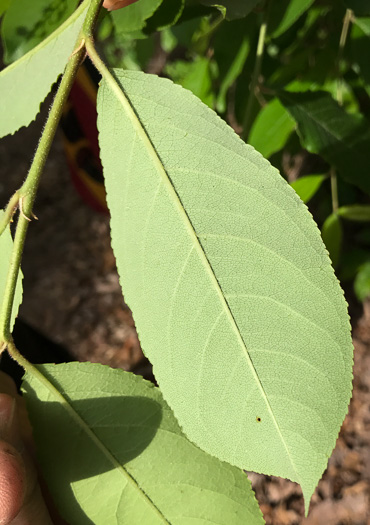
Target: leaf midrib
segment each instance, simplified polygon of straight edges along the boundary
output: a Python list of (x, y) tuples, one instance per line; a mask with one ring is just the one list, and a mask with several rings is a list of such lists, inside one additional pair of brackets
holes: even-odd
[[(196, 233), (167, 172), (163, 163), (133, 106), (113, 75), (109, 72), (104, 75), (104, 80), (122, 107), (130, 121), (137, 135), (142, 141), (170, 196), (176, 204), (177, 209), (179, 214), (182, 219), (200, 259), (215, 289), (221, 304), (225, 310), (229, 321), (238, 342), (246, 358), (256, 382), (270, 414), (282, 443), (285, 449), (297, 478), (295, 481), (300, 482), (300, 478), (286, 442), (283, 436), (278, 422), (276, 419), (266, 393), (254, 366), (235, 319), (223, 294), (222, 290), (209, 261), (200, 243)], [(173, 407), (175, 414), (177, 409)]]
[(84, 420), (73, 407), (70, 403), (53, 384), (42, 372), (40, 368), (29, 364), (27, 372), (33, 375), (50, 393), (63, 407), (71, 418), (83, 431), (86, 435), (102, 453), (113, 466), (123, 475), (127, 482), (139, 492), (140, 496), (144, 498), (145, 503), (149, 505), (160, 520), (167, 525), (172, 525), (170, 523), (155, 504), (139, 485), (138, 483), (118, 461), (110, 451), (92, 430)]

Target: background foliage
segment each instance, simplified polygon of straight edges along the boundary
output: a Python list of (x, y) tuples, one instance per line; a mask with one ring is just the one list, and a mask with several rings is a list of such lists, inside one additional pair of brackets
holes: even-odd
[[(97, 29), (97, 45), (111, 67), (137, 71), (126, 75), (117, 70), (112, 78), (98, 65), (104, 77), (98, 101), (102, 154), (112, 218), (113, 242), (121, 278), (164, 395), (187, 435), (206, 451), (237, 466), (289, 477), (300, 483), (308, 501), (325, 465), (347, 407), (351, 364), (345, 306), (309, 215), (291, 190), (277, 176), (275, 171), (225, 127), (206, 106), (216, 111), (242, 138), (270, 160), (308, 206), (318, 224), (338, 277), (351, 286), (360, 301), (370, 294), (370, 240), (366, 223), (370, 220), (368, 148), (370, 144), (369, 118), (370, 114), (369, 62), (370, 10), (365, 2), (324, 0), (245, 1), (225, 0), (216, 5), (210, 0), (141, 0), (124, 9), (100, 16)], [(59, 2), (38, 0), (33, 3), (2, 0), (0, 7), (4, 62), (10, 66), (0, 74), (0, 93), (8, 93), (11, 101), (1, 126), (2, 137), (31, 122), (48, 90), (69, 61), (89, 3), (66, 0)], [(230, 208), (244, 206), (222, 183), (212, 185), (207, 177), (222, 176), (231, 183), (241, 184), (234, 171), (239, 164), (253, 190), (253, 174), (248, 180), (251, 163), (261, 171), (271, 186), (257, 190), (271, 204), (279, 196), (286, 212), (267, 216), (264, 202), (255, 203), (251, 267), (261, 260), (260, 272), (251, 273), (252, 290), (242, 288), (246, 280), (229, 278), (238, 274), (238, 254), (249, 260), (237, 243), (244, 239), (237, 229), (246, 216), (240, 213), (237, 221), (215, 221), (204, 204), (207, 187), (212, 187), (218, 218)], [(71, 417), (72, 429), (79, 417), (87, 440), (100, 432), (98, 423), (84, 414), (83, 403), (74, 404), (72, 384), (63, 385), (70, 371), (40, 369), (47, 381), (40, 380), (38, 370), (26, 378), (25, 388), (31, 405), (40, 399), (50, 400), (51, 391)], [(289, 320), (281, 325), (279, 290), (268, 313), (269, 326), (244, 327), (242, 310), (253, 311), (253, 304), (243, 304), (254, 291), (254, 305), (275, 290), (272, 277), (278, 266), (279, 282), (291, 283), (294, 294), (283, 302), (299, 319), (296, 337)], [(244, 402), (252, 394), (241, 386), (254, 383), (264, 402), (254, 393), (258, 413), (256, 429), (263, 420), (265, 451), (258, 445), (245, 460), (245, 443), (229, 443), (223, 429), (238, 427), (244, 438), (251, 424), (238, 421)], [(144, 177), (132, 192), (132, 202), (147, 207), (152, 221), (131, 210), (127, 218), (121, 210), (121, 181), (114, 178), (127, 160), (114, 153), (121, 143), (133, 146), (135, 163), (127, 162), (129, 175), (154, 172), (159, 182), (153, 189)], [(246, 381), (247, 371), (236, 373), (237, 356), (230, 370), (216, 349), (221, 343), (240, 346), (248, 334), (248, 347), (260, 375)], [(202, 317), (200, 333), (208, 333), (204, 349), (211, 345), (216, 381), (207, 381), (201, 376), (205, 352), (182, 361), (181, 343), (190, 351), (202, 347), (182, 325), (184, 319), (192, 326)], [(178, 267), (183, 247), (186, 262), (193, 251), (206, 253), (212, 271), (202, 262), (193, 263), (190, 283), (181, 291), (179, 326), (172, 319), (173, 311), (165, 312), (171, 289), (181, 288), (186, 266)], [(281, 397), (262, 350), (273, 347), (280, 356), (281, 378), (288, 369), (300, 385), (298, 390)], [(208, 315), (193, 318), (186, 309), (185, 297), (191, 297), (195, 276), (197, 293), (206, 297), (216, 294)], [(175, 178), (181, 150), (188, 177), (204, 159), (204, 178), (188, 185)], [(233, 314), (212, 339), (222, 314), (212, 309), (222, 294)], [(161, 516), (146, 518), (150, 522), (177, 521), (166, 501), (157, 501)], [(310, 322), (323, 335), (316, 346), (316, 335), (310, 336), (310, 347), (305, 349), (298, 342)], [(170, 367), (160, 351), (166, 349), (162, 334), (166, 332), (178, 355)], [(300, 366), (284, 361), (287, 346), (311, 351), (299, 356)], [(168, 82), (143, 75), (140, 71), (157, 73), (193, 92), (205, 105)], [(96, 445), (106, 459), (121, 454), (102, 437)], [(211, 148), (201, 142), (205, 135), (201, 120), (215, 130)], [(121, 234), (118, 225), (132, 220), (135, 241)], [(203, 405), (202, 421), (207, 431), (194, 424), (192, 401), (196, 409)], [(86, 484), (76, 485), (73, 493), (79, 504), (86, 499)], [(86, 475), (89, 479), (112, 469), (112, 478), (123, 469), (113, 462), (115, 467), (97, 467), (100, 472)], [(226, 408), (215, 407), (214, 393), (221, 384)], [(345, 355), (329, 350), (322, 363), (319, 349), (324, 339), (327, 350), (339, 345)], [(176, 124), (174, 132), (163, 131), (164, 108), (170, 110), (167, 121)], [(246, 483), (253, 520), (262, 521)], [(98, 390), (98, 376), (107, 373), (94, 369), (95, 388), (86, 391), (87, 400)], [(223, 252), (235, 254), (227, 269), (218, 262)], [(152, 503), (158, 496), (152, 485), (142, 490)], [(261, 242), (280, 259), (268, 258), (259, 252)], [(218, 167), (212, 164), (222, 146), (228, 150)], [(123, 459), (125, 476), (129, 478), (134, 458)], [(308, 390), (311, 371), (315, 369), (315, 396)], [(99, 508), (83, 510), (99, 524)], [(135, 505), (135, 515), (121, 519), (135, 519), (149, 511)], [(37, 420), (45, 408), (33, 411), (34, 420), (41, 429), (46, 422)], [(309, 409), (325, 418), (325, 426), (306, 411), (309, 398)], [(196, 368), (198, 389), (186, 383)], [(109, 426), (120, 425), (116, 405)], [(31, 78), (26, 97), (17, 91)], [(279, 441), (289, 457), (289, 469), (278, 446)], [(183, 104), (189, 113), (189, 120), (176, 111)], [(269, 343), (269, 328), (282, 338)], [(249, 436), (252, 444), (259, 443), (261, 431)], [(47, 453), (41, 455), (46, 471), (51, 460)], [(135, 283), (137, 264), (143, 264), (139, 282)], [(161, 253), (169, 254), (175, 248), (173, 259), (160, 258)], [(333, 307), (320, 316), (325, 301)], [(253, 339), (252, 334), (264, 333), (267, 339)], [(154, 318), (160, 338), (151, 332)], [(115, 139), (110, 136), (111, 122), (115, 122)], [(177, 462), (185, 462), (177, 446)], [(226, 239), (213, 243), (211, 235), (222, 237)], [(313, 259), (317, 271), (311, 284)], [(183, 211), (176, 199), (177, 194), (185, 204)], [(6, 265), (4, 261), (0, 284), (4, 281)], [(177, 157), (170, 157), (177, 140)], [(150, 229), (153, 245), (146, 246)], [(122, 495), (110, 503), (115, 509)], [(40, 443), (47, 432), (47, 425), (39, 438)], [(210, 457), (199, 451), (206, 464)], [(312, 248), (311, 264), (305, 260)], [(222, 340), (231, 325), (228, 341)], [(160, 179), (169, 172), (170, 182)], [(191, 218), (192, 232), (184, 217)], [(308, 283), (298, 284), (297, 275)], [(151, 285), (146, 294), (145, 278)], [(310, 433), (310, 450), (305, 444)], [(144, 248), (137, 249), (138, 238)], [(261, 377), (266, 389), (260, 388)]]

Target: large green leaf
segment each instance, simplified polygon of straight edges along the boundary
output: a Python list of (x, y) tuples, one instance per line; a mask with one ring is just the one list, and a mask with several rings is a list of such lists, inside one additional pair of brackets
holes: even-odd
[(75, 43), (83, 22), (89, 2), (89, 0), (85, 0), (70, 18), (51, 35), (40, 44), (18, 60), (0, 72), (0, 99), (2, 103), (0, 125), (0, 137), (13, 133), (23, 126), (27, 126), (35, 117), (39, 111), (40, 105), (48, 93), (52, 84), (63, 71), (73, 50)]
[(278, 172), (251, 147), (247, 145), (214, 113), (189, 92), (167, 80), (142, 73), (114, 70), (117, 81), (110, 77), (102, 81), (98, 96), (98, 127), (111, 219), (112, 241), (125, 298), (132, 309), (143, 349), (151, 361), (162, 392), (189, 438), (207, 452), (244, 469), (287, 477), (301, 483), (307, 504), (327, 462), (347, 408), (351, 390), (352, 348), (346, 304), (316, 226), (306, 208)]
[(80, 364), (75, 363), (62, 365), (43, 365), (37, 368), (48, 378), (43, 382), (38, 376), (27, 373), (23, 387), (34, 430), (40, 460), (45, 478), (62, 515), (70, 524), (89, 525), (125, 524), (130, 525), (155, 525), (160, 524), (183, 525), (206, 523), (224, 525), (262, 525), (264, 522), (247, 477), (241, 470), (221, 462), (200, 450), (187, 440), (158, 389), (143, 379), (126, 372), (88, 363)]
[[(10, 262), (11, 255), (13, 247), (13, 243), (9, 228), (7, 228), (0, 237), (0, 311), (1, 309), (2, 303), (6, 286), (7, 278)], [(13, 325), (20, 305), (22, 301), (22, 277), (20, 273), (18, 278), (13, 305), (12, 313), (11, 328)], [(4, 217), (4, 212), (0, 209), (0, 220)]]
[(274, 153), (282, 149), (295, 127), (295, 122), (286, 109), (282, 105), (278, 99), (273, 99), (259, 113), (252, 127), (248, 142), (264, 156), (268, 158)]
[(4, 17), (1, 30), (2, 38), (5, 50), (4, 60), (8, 64), (18, 59), (46, 38), (62, 24), (73, 12), (78, 4), (78, 0), (31, 0), (16, 0), (11, 3)]
[(278, 2), (271, 2), (271, 5), (269, 14), (268, 31), (274, 38), (279, 36), (292, 26), (293, 23), (297, 21), (300, 16), (313, 4), (314, 0), (281, 0)]
[(302, 145), (311, 152), (320, 154), (326, 160), (337, 169), (339, 175), (348, 182), (356, 185), (370, 194), (370, 167), (369, 160), (370, 138), (370, 128), (367, 120), (363, 119), (358, 116), (347, 113), (332, 97), (329, 93), (321, 91), (312, 92), (308, 91), (303, 93), (284, 92), (279, 94), (279, 98), (297, 123)]

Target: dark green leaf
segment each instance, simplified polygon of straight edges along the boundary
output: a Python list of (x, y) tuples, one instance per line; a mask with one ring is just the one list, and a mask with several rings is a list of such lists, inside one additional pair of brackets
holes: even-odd
[(232, 21), (224, 21), (215, 34), (212, 40), (212, 47), (214, 51), (213, 58), (217, 64), (218, 68), (218, 81), (220, 85), (217, 97), (216, 106), (218, 112), (222, 113), (226, 111), (227, 103), (227, 95), (228, 91), (235, 81), (240, 75), (251, 48), (251, 40), (255, 32), (255, 22), (254, 17), (246, 17), (248, 18)]
[(370, 84), (370, 40), (369, 36), (364, 32), (360, 26), (354, 24), (351, 34), (351, 44), (353, 56), (354, 61), (357, 62), (358, 66), (360, 67), (361, 75), (367, 84)]
[(162, 0), (162, 2), (151, 18), (148, 19), (145, 26), (145, 33), (149, 34), (153, 32), (170, 26), (176, 23), (180, 17), (184, 8), (185, 0)]
[(242, 18), (249, 14), (262, 0), (200, 0), (204, 5), (211, 6), (221, 6), (226, 8), (226, 19), (230, 20)]
[(278, 96), (297, 123), (302, 145), (310, 152), (320, 154), (323, 158), (337, 169), (339, 175), (346, 181), (359, 187), (370, 194), (370, 165), (369, 161), (370, 141), (370, 127), (368, 121), (357, 115), (348, 114), (327, 92), (318, 91), (314, 92), (307, 91), (303, 93), (281, 92)]
[(370, 261), (370, 251), (362, 249), (351, 249), (351, 251), (344, 251), (341, 257), (341, 262), (339, 275), (341, 282), (349, 281), (353, 281), (361, 266), (365, 263)]
[(344, 0), (344, 3), (347, 8), (353, 10), (355, 15), (358, 16), (366, 16), (370, 15), (370, 4), (369, 0)]
[(269, 34), (274, 37), (277, 37), (283, 33), (292, 26), (293, 23), (313, 4), (314, 0), (281, 0), (277, 1), (272, 1), (269, 14), (268, 29)]
[(306, 203), (314, 196), (321, 186), (323, 182), (327, 177), (326, 175), (308, 175), (299, 178), (295, 181), (291, 183), (291, 185), (304, 203)]
[(342, 229), (341, 222), (338, 216), (333, 213), (326, 219), (323, 225), (322, 230), (322, 238), (325, 244), (328, 251), (334, 268), (338, 265), (341, 250), (342, 240)]
[(21, 57), (50, 35), (54, 31), (71, 15), (78, 5), (78, 0), (16, 0), (11, 3), (4, 17), (2, 25), (2, 37), (5, 50), (4, 59), (6, 64), (13, 62)]

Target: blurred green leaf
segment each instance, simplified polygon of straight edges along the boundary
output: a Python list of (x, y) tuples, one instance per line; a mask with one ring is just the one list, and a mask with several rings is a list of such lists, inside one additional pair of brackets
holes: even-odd
[(69, 19), (45, 40), (21, 58), (0, 72), (0, 100), (7, 102), (3, 105), (0, 123), (0, 137), (13, 133), (23, 126), (27, 126), (35, 117), (39, 111), (40, 105), (48, 93), (52, 85), (63, 71), (73, 50), (85, 16), (89, 1), (85, 0)]
[(210, 63), (208, 59), (204, 57), (197, 57), (194, 61), (190, 62), (182, 61), (176, 61), (167, 65), (165, 71), (171, 77), (173, 81), (192, 91), (197, 97), (210, 107), (213, 107), (214, 97), (212, 90), (212, 81), (210, 69)]
[(370, 261), (361, 266), (355, 278), (354, 283), (354, 290), (357, 297), (360, 301), (364, 301), (370, 297)]
[(262, 0), (200, 0), (202, 4), (209, 6), (221, 6), (226, 8), (226, 17), (228, 20), (232, 20), (244, 17), (250, 13)]
[(347, 8), (353, 10), (355, 15), (360, 16), (366, 16), (370, 15), (370, 4), (369, 0), (344, 0), (344, 3)]
[(305, 11), (313, 4), (314, 0), (282, 0), (273, 2), (272, 0), (269, 14), (268, 33), (275, 38), (279, 36), (292, 26)]
[(354, 248), (349, 252), (344, 251), (341, 257), (341, 263), (339, 275), (341, 282), (349, 281), (353, 280), (358, 272), (360, 267), (366, 262), (370, 262), (370, 250), (358, 249)]
[(337, 214), (345, 219), (352, 221), (365, 222), (370, 221), (370, 205), (353, 205), (349, 206), (345, 206), (341, 207), (337, 210)]
[(163, 0), (141, 0), (122, 9), (110, 13), (115, 27), (118, 34), (123, 33), (129, 33), (140, 30), (145, 26), (146, 20), (150, 18), (161, 4)]
[(8, 64), (18, 59), (32, 49), (46, 38), (62, 24), (68, 17), (72, 15), (78, 4), (78, 0), (31, 0), (14, 0), (10, 5), (4, 16), (1, 29), (3, 43), (5, 51), (4, 56), (4, 62)]
[(352, 29), (351, 36), (351, 44), (353, 59), (358, 65), (360, 67), (361, 75), (367, 84), (370, 84), (370, 40), (369, 35), (367, 35), (359, 25), (355, 25)]
[(3, 14), (8, 8), (12, 0), (0, 0), (0, 16), (4, 15)]
[(354, 21), (354, 24), (361, 28), (364, 33), (368, 36), (370, 36), (370, 17), (365, 18), (367, 17), (360, 18), (362, 17), (356, 17)]
[(262, 109), (258, 115), (252, 127), (248, 142), (251, 145), (261, 153), (264, 157), (268, 158), (274, 153), (282, 149), (296, 125), (294, 120), (276, 97)]
[(147, 20), (145, 28), (145, 33), (151, 33), (155, 31), (163, 29), (172, 25), (176, 23), (180, 17), (184, 8), (185, 0), (162, 0), (162, 3), (154, 13), (152, 17)]
[(323, 182), (327, 177), (326, 175), (308, 175), (299, 178), (290, 184), (291, 185), (304, 203), (306, 203), (314, 196), (321, 186)]
[(214, 52), (213, 58), (217, 64), (219, 77), (219, 87), (216, 104), (217, 111), (221, 113), (225, 112), (227, 107), (227, 95), (228, 91), (235, 81), (240, 75), (251, 48), (251, 39), (255, 30), (253, 17), (249, 17), (239, 20), (223, 22), (215, 34), (212, 40), (212, 45)]
[(358, 115), (348, 114), (327, 92), (319, 91), (314, 92), (310, 91), (302, 93), (285, 91), (278, 94), (280, 99), (297, 123), (302, 145), (310, 152), (320, 154), (328, 162), (337, 169), (338, 174), (346, 181), (357, 186), (366, 192), (370, 194), (370, 165), (369, 161), (370, 141), (370, 127), (368, 121)]
[(322, 232), (321, 230), (322, 237), (330, 256), (332, 263), (333, 267), (336, 268), (339, 261), (342, 243), (342, 235), (343, 237), (341, 221), (338, 216), (334, 212), (326, 219), (322, 227)]

